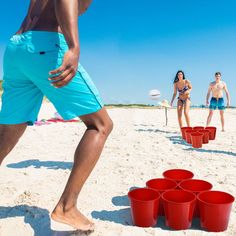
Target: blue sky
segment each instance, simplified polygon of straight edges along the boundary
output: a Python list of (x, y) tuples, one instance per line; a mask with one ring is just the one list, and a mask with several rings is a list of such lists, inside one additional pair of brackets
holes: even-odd
[[(134, 0), (124, 1), (118, 0), (104, 0), (102, 1), (94, 1), (88, 12), (79, 19), (79, 24), (81, 47), (81, 62), (93, 79), (106, 103), (154, 103), (149, 100), (148, 91), (155, 88), (160, 90), (162, 95), (161, 99), (171, 99), (173, 87), (172, 81), (178, 68), (184, 70), (188, 79), (192, 82), (193, 90), (191, 97), (194, 104), (204, 104), (206, 93), (209, 82), (214, 80), (214, 72), (221, 71), (223, 80), (227, 83), (232, 99), (232, 105), (236, 105), (236, 81), (235, 77), (236, 35), (236, 19), (235, 14), (236, 0), (201, 0), (197, 1), (189, 0), (168, 0), (164, 1), (154, 0), (146, 1)], [(1, 3), (0, 28), (0, 61), (1, 65), (4, 46), (8, 39), (18, 28), (25, 14), (29, 1), (20, 1), (12, 0)]]

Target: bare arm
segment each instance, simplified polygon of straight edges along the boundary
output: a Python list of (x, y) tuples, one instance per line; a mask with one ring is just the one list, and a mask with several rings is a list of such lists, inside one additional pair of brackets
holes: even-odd
[(183, 97), (188, 98), (189, 97), (192, 90), (192, 86), (190, 81), (187, 80), (186, 83), (187, 81), (188, 90), (184, 92), (185, 93), (181, 96), (185, 96)]
[(212, 88), (210, 83), (208, 90), (206, 98), (206, 106), (210, 105), (209, 104), (209, 99), (211, 92)]
[(224, 90), (226, 94), (227, 100), (227, 105), (229, 108), (230, 104), (230, 95), (226, 84), (225, 82)]
[(81, 0), (77, 3), (79, 3), (79, 16), (83, 14), (88, 8), (91, 4), (93, 0), (82, 0), (81, 2)]
[[(79, 44), (78, 21), (78, 14), (79, 16), (78, 8), (79, 8), (78, 4), (78, 0), (54, 0), (56, 17), (66, 40), (68, 45), (69, 49), (64, 55), (63, 63), (60, 67), (50, 72), (51, 75), (60, 74), (57, 76), (52, 77), (54, 78), (49, 78), (49, 80), (53, 80), (53, 85), (58, 88), (66, 85), (72, 80), (76, 73), (78, 65), (79, 59), (80, 49)], [(56, 82), (55, 80), (61, 80)]]
[(78, 0), (69, 0), (71, 1), (65, 0), (54, 0), (55, 10), (56, 15), (57, 19), (58, 22), (64, 35), (70, 49), (72, 48), (76, 49), (79, 54), (79, 48), (78, 27)]
[(190, 81), (187, 81), (189, 90), (187, 91), (190, 93), (192, 89), (192, 85)]
[(173, 103), (177, 94), (177, 86), (175, 82), (174, 87), (174, 91), (171, 102), (171, 106), (173, 106)]

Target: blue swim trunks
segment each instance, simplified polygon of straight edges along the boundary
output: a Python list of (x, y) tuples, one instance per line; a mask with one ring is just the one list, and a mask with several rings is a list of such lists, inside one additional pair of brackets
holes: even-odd
[(217, 107), (219, 110), (225, 110), (225, 106), (223, 97), (216, 99), (218, 98), (212, 97), (210, 101), (210, 104), (209, 109), (214, 110), (216, 110)]
[(2, 104), (0, 112), (0, 124), (18, 124), (27, 122), (31, 126), (37, 119), (44, 95), (51, 101), (59, 113), (65, 120), (99, 111), (104, 105), (97, 89), (90, 77), (83, 67), (79, 64), (76, 74), (69, 84), (61, 88), (55, 88), (48, 79), (50, 71), (57, 68), (62, 64), (64, 53), (69, 49), (63, 34), (57, 32), (37, 31), (28, 31), (21, 34), (13, 35), (8, 44), (4, 54), (3, 67), (4, 76), (3, 77), (3, 85)]

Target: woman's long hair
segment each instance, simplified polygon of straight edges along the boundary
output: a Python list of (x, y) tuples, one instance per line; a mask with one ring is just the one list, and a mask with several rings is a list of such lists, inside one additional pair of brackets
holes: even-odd
[(179, 81), (178, 74), (178, 73), (182, 73), (183, 75), (183, 80), (187, 79), (185, 77), (185, 76), (184, 72), (182, 70), (178, 70), (180, 71), (177, 71), (174, 81), (174, 83), (177, 83)]

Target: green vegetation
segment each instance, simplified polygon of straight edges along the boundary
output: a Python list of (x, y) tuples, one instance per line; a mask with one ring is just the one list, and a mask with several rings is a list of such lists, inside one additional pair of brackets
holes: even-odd
[[(104, 105), (108, 108), (147, 108), (145, 109), (161, 108), (160, 106), (148, 104), (106, 104)], [(202, 108), (209, 109), (203, 105), (194, 106), (193, 104), (192, 108)], [(4, 81), (0, 80), (0, 96), (2, 93), (2, 82)], [(43, 100), (48, 102), (48, 100), (45, 96)], [(236, 108), (236, 107), (232, 106), (229, 107), (232, 108)]]
[[(161, 107), (162, 106), (147, 104), (106, 104), (104, 105), (108, 108), (137, 108), (154, 109), (160, 109)], [(200, 109), (198, 108), (206, 109), (210, 109), (204, 105), (194, 105), (190, 107), (192, 108), (190, 109)], [(231, 108), (236, 108), (236, 107), (232, 106), (228, 107)], [(174, 109), (177, 107), (173, 107)], [(168, 109), (173, 109), (171, 108), (170, 108)]]
[(104, 105), (108, 108), (146, 108), (148, 109), (157, 108), (156, 106), (148, 104), (106, 104)]
[(0, 80), (0, 96), (2, 93), (2, 82), (4, 81)]

